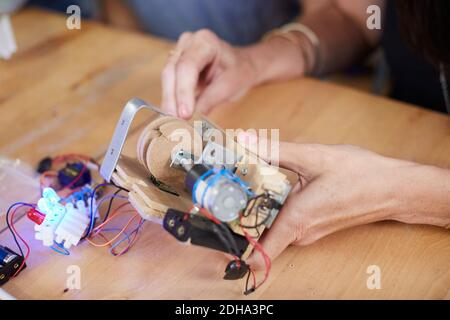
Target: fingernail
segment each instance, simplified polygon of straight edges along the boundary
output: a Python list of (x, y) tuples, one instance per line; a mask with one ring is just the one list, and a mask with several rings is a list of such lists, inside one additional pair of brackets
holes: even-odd
[(257, 137), (253, 134), (246, 131), (242, 132), (241, 131), (238, 135), (238, 141), (241, 143), (247, 144), (254, 143), (257, 141)]
[(251, 133), (249, 133), (249, 143), (252, 143), (253, 144), (257, 142), (257, 136), (255, 134)]
[(179, 115), (183, 118), (189, 118), (190, 114), (186, 104), (182, 103), (181, 103), (179, 107)]
[(249, 137), (247, 132), (240, 132), (238, 135), (238, 140), (239, 142), (244, 144), (248, 143), (248, 141)]

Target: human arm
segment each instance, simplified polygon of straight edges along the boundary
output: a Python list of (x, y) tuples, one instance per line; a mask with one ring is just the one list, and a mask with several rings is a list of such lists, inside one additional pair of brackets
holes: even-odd
[[(162, 107), (167, 113), (189, 119), (195, 109), (206, 113), (217, 105), (239, 96), (250, 88), (262, 83), (289, 79), (306, 75), (311, 72), (310, 64), (320, 64), (321, 72), (326, 73), (341, 69), (351, 64), (379, 42), (381, 30), (370, 30), (366, 27), (367, 7), (374, 4), (384, 7), (384, 0), (351, 0), (328, 0), (326, 4), (314, 10), (309, 10), (300, 18), (300, 22), (315, 32), (320, 40), (320, 61), (316, 61), (315, 48), (306, 36), (299, 32), (292, 31), (291, 41), (279, 36), (275, 36), (248, 47), (236, 48), (221, 40), (209, 30), (202, 30), (195, 33), (184, 33), (180, 38), (173, 53), (169, 58), (162, 72)], [(306, 63), (305, 56), (310, 63)]]
[[(332, 233), (355, 226), (386, 220), (393, 220), (411, 224), (423, 224), (450, 228), (450, 170), (386, 157), (354, 146), (309, 144), (280, 143), (280, 153), (279, 160), (280, 166), (298, 173), (302, 178), (302, 188), (298, 183), (294, 188), (270, 230), (266, 231), (260, 240), (267, 253), (272, 259), (276, 257), (289, 245), (308, 245)], [(263, 267), (264, 263), (258, 255), (254, 254), (248, 262), (257, 270)]]

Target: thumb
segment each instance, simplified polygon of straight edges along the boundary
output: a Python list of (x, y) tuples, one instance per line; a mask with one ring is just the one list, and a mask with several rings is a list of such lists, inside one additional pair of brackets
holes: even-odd
[[(270, 229), (266, 229), (261, 237), (258, 241), (267, 256), (272, 260), (274, 259), (292, 243), (298, 239), (301, 232), (297, 227), (299, 224), (296, 218), (295, 200), (292, 193), (288, 198), (281, 211), (276, 219)], [(251, 266), (253, 270), (264, 270), (266, 266), (265, 260), (263, 254), (256, 249), (255, 249), (247, 260), (247, 263)]]

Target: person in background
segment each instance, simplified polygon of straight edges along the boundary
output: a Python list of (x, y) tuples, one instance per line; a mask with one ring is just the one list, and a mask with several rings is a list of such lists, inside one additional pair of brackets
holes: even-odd
[(74, 4), (80, 6), (83, 17), (100, 19), (105, 22), (125, 29), (142, 31), (171, 40), (176, 40), (184, 32), (192, 32), (205, 28), (212, 30), (223, 39), (235, 45), (247, 45), (258, 41), (267, 31), (280, 26), (296, 18), (300, 10), (300, 0), (294, 0), (194, 0), (65, 0), (57, 1), (45, 0), (29, 0), (30, 4), (65, 12), (68, 5)]
[[(448, 39), (450, 28), (450, 2), (446, 0), (327, 0), (317, 9), (305, 12), (298, 22), (274, 31), (257, 44), (244, 47), (233, 47), (210, 30), (182, 33), (162, 72), (162, 109), (172, 115), (187, 119), (197, 110), (207, 112), (258, 84), (306, 76), (322, 75), (341, 70), (365, 56), (376, 47), (382, 45), (392, 72), (393, 83), (391, 96), (441, 112), (450, 112), (447, 81), (450, 64), (450, 43)], [(298, 173), (302, 182), (295, 186), (272, 228), (262, 236), (261, 243), (271, 258), (277, 257), (289, 244), (307, 245), (331, 233), (354, 226), (384, 220), (395, 220), (407, 223), (431, 225), (450, 228), (450, 170), (386, 157), (354, 146), (280, 143), (280, 166)], [(384, 19), (381, 30), (367, 28), (367, 8), (375, 4), (380, 8)], [(258, 269), (264, 266), (263, 260), (254, 254), (250, 260), (252, 267)], [(243, 144), (256, 143), (256, 136), (244, 135), (239, 138)]]
[[(262, 41), (254, 45), (243, 47), (233, 47), (209, 30), (204, 30), (194, 33), (187, 32), (181, 35), (173, 55), (169, 58), (162, 75), (163, 94), (162, 107), (166, 111), (184, 118), (189, 118), (195, 108), (207, 112), (221, 103), (240, 95), (245, 90), (262, 83), (306, 76), (314, 76), (327, 74), (344, 69), (355, 63), (379, 46), (384, 50), (393, 80), (391, 97), (437, 111), (450, 112), (447, 83), (450, 54), (448, 35), (450, 23), (447, 18), (450, 13), (450, 2), (443, 0), (400, 1), (386, 0), (369, 1), (365, 0), (327, 0), (313, 10), (305, 10), (298, 23), (289, 25), (270, 34)], [(376, 4), (382, 11), (383, 24), (381, 29), (370, 30), (367, 26), (367, 7)], [(303, 1), (306, 9), (312, 0)]]

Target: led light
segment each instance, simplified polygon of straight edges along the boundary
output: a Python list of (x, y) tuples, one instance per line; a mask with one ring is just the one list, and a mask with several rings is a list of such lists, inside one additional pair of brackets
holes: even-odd
[(37, 225), (41, 225), (45, 219), (45, 215), (34, 208), (31, 208), (27, 213), (27, 217), (32, 221), (36, 223)]

